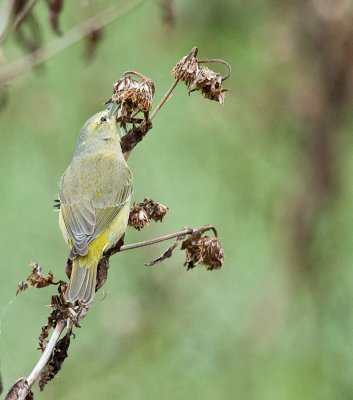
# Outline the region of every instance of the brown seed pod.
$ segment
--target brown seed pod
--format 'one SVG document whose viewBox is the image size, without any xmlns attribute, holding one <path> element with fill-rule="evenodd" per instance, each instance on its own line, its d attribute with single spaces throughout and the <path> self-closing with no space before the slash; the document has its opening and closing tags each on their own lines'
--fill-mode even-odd
<svg viewBox="0 0 353 400">
<path fill-rule="evenodd" d="M 184 265 L 188 270 L 194 268 L 197 264 L 201 264 L 205 266 L 207 270 L 221 269 L 224 261 L 224 252 L 221 243 L 217 237 L 201 236 L 210 228 L 206 229 L 200 229 L 194 231 L 182 244 L 181 249 L 185 250 L 186 258 Z M 216 229 L 212 230 L 217 234 Z"/>
<path fill-rule="evenodd" d="M 163 219 L 169 210 L 169 208 L 162 204 L 158 202 L 154 202 L 153 200 L 149 199 L 144 199 L 146 211 L 148 214 L 149 218 L 157 222 L 162 222 Z"/>
<path fill-rule="evenodd" d="M 128 224 L 138 230 L 142 229 L 142 228 L 152 220 L 161 222 L 169 210 L 169 208 L 162 204 L 158 202 L 156 202 L 149 198 L 145 198 L 142 203 L 134 204 L 130 211 L 129 221 Z"/>
<path fill-rule="evenodd" d="M 202 253 L 202 257 L 203 261 L 202 262 L 208 270 L 220 269 L 222 267 L 224 260 L 224 252 L 221 243 L 217 237 L 205 237 L 201 239 L 203 252 Z"/>
<path fill-rule="evenodd" d="M 182 58 L 175 66 L 172 70 L 172 74 L 175 78 L 185 82 L 189 90 L 191 88 L 199 72 L 199 66 L 198 61 L 196 57 L 198 50 L 195 46 L 188 55 Z"/>
<path fill-rule="evenodd" d="M 221 104 L 224 104 L 224 93 L 229 90 L 222 87 L 222 82 L 230 76 L 231 72 L 231 66 L 226 61 L 218 59 L 198 60 L 197 57 L 198 50 L 195 46 L 187 56 L 183 57 L 172 70 L 172 75 L 177 79 L 185 82 L 188 88 L 189 94 L 193 91 L 201 91 L 205 98 L 217 101 Z M 222 76 L 218 73 L 200 64 L 215 63 L 225 65 L 228 71 L 226 76 Z"/>
<path fill-rule="evenodd" d="M 222 87 L 222 78 L 220 74 L 206 67 L 201 67 L 193 83 L 196 89 L 201 91 L 205 98 L 212 100 L 218 101 L 220 104 L 224 104 L 224 93 L 229 90 Z"/>
<path fill-rule="evenodd" d="M 136 230 L 140 230 L 146 225 L 150 222 L 150 220 L 147 213 L 145 209 L 140 205 L 141 203 L 138 204 L 133 206 L 130 212 L 128 223 L 128 225 L 136 229 Z"/>
<path fill-rule="evenodd" d="M 133 71 L 128 71 L 123 74 L 123 77 L 117 80 L 114 84 L 114 89 L 112 97 L 105 103 L 114 102 L 121 106 L 123 115 L 127 113 L 138 112 L 148 112 L 152 109 L 153 97 L 155 90 L 154 84 L 152 80 L 137 72 Z M 130 75 L 138 77 L 137 79 Z"/>
</svg>

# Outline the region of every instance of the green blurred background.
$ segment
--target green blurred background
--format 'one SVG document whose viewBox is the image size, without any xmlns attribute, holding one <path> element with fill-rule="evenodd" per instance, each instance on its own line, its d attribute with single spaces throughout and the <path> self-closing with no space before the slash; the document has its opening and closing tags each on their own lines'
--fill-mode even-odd
<svg viewBox="0 0 353 400">
<path fill-rule="evenodd" d="M 152 224 L 140 232 L 127 230 L 126 244 L 173 232 L 185 226 L 197 227 L 209 223 L 218 228 L 227 258 L 223 269 L 212 273 L 200 267 L 188 272 L 183 266 L 183 252 L 177 251 L 172 259 L 149 269 L 143 265 L 163 252 L 167 245 L 163 244 L 113 256 L 105 289 L 110 293 L 103 302 L 100 293 L 70 347 L 69 357 L 59 375 L 37 398 L 54 399 L 115 399 L 214 400 L 353 399 L 353 294 L 352 204 L 353 154 L 351 85 L 352 69 L 348 61 L 334 53 L 351 32 L 341 20 L 353 15 L 350 2 L 299 1 L 295 4 L 275 1 L 175 0 L 176 24 L 173 28 L 163 25 L 159 3 L 149 1 L 109 26 L 92 62 L 83 60 L 83 43 L 72 46 L 35 70 L 8 83 L 8 103 L 0 115 L 1 230 L 0 351 L 1 372 L 5 389 L 16 379 L 29 373 L 39 357 L 37 338 L 49 312 L 48 306 L 53 289 L 29 290 L 15 298 L 16 285 L 29 274 L 28 262 L 35 261 L 57 278 L 64 278 L 67 249 L 58 227 L 58 215 L 51 210 L 60 177 L 70 161 L 81 126 L 111 94 L 112 84 L 125 70 L 134 69 L 152 78 L 156 84 L 155 104 L 171 84 L 171 67 L 194 46 L 198 46 L 200 58 L 223 58 L 233 66 L 233 75 L 224 85 L 230 89 L 223 106 L 204 99 L 198 92 L 188 96 L 184 85 L 179 85 L 173 96 L 154 121 L 154 128 L 128 159 L 135 181 L 134 201 L 149 197 L 168 205 L 171 210 L 162 224 Z M 85 9 L 80 2 L 67 2 L 60 21 L 63 31 L 114 3 L 106 1 L 89 2 Z M 44 28 L 44 42 L 50 42 L 54 36 L 46 25 L 47 12 L 43 1 L 35 7 Z M 4 55 L 11 60 L 23 54 L 12 38 L 4 47 Z M 333 13 L 319 14 L 333 6 L 338 15 Z M 342 54 L 353 50 L 349 43 Z"/>
</svg>

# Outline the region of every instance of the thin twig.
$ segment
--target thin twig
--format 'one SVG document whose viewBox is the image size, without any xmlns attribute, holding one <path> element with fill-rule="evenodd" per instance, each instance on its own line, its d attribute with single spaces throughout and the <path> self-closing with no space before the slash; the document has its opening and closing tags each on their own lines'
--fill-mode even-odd
<svg viewBox="0 0 353 400">
<path fill-rule="evenodd" d="M 32 0 L 28 3 L 27 3 L 20 13 L 17 16 L 9 30 L 8 34 L 13 32 L 13 31 L 17 29 L 17 28 L 24 20 L 29 14 L 33 8 L 37 1 L 38 0 Z"/>
<path fill-rule="evenodd" d="M 30 374 L 26 380 L 28 387 L 28 392 L 26 393 L 22 393 L 18 400 L 25 400 L 25 399 L 29 391 L 39 377 L 39 376 L 47 364 L 53 352 L 55 346 L 58 341 L 60 336 L 66 325 L 64 321 L 58 321 L 54 330 L 44 351 L 33 370 Z"/>
<path fill-rule="evenodd" d="M 26 4 L 17 16 L 13 22 L 11 26 L 7 26 L 4 31 L 2 35 L 0 35 L 0 47 L 4 44 L 10 33 L 14 32 L 17 28 L 24 20 L 29 14 L 33 8 L 37 1 L 38 0 L 31 0 L 30 2 Z M 10 11 L 8 20 L 12 18 L 11 17 L 12 12 Z M 14 7 L 14 3 L 10 5 L 10 8 Z"/>
<path fill-rule="evenodd" d="M 181 236 L 189 234 L 193 234 L 194 230 L 193 228 L 186 228 L 178 232 L 170 234 L 160 237 L 144 241 L 126 245 L 121 246 L 119 252 L 133 249 L 147 246 L 175 238 Z M 207 230 L 212 229 L 214 228 L 210 225 L 206 225 L 201 228 L 201 229 L 206 231 Z"/>
<path fill-rule="evenodd" d="M 34 67 L 44 62 L 65 50 L 69 47 L 78 42 L 88 35 L 91 31 L 92 25 L 97 29 L 101 28 L 124 16 L 133 10 L 145 3 L 148 0 L 131 0 L 123 4 L 119 3 L 118 5 L 113 6 L 94 17 L 88 19 L 82 23 L 68 31 L 63 37 L 54 40 L 44 47 L 9 64 L 0 69 L 0 83 L 2 84 L 17 77 L 30 70 Z"/>
<path fill-rule="evenodd" d="M 222 82 L 229 78 L 231 74 L 232 70 L 230 64 L 224 60 L 220 59 L 207 59 L 203 60 L 198 60 L 198 63 L 214 63 L 221 64 L 225 65 L 228 71 L 226 75 L 221 77 Z"/>
<path fill-rule="evenodd" d="M 181 80 L 177 79 L 173 82 L 173 83 L 169 89 L 165 94 L 150 116 L 150 120 L 152 120 L 154 118 L 161 108 L 169 99 L 170 98 L 173 91 L 179 82 Z"/>
</svg>

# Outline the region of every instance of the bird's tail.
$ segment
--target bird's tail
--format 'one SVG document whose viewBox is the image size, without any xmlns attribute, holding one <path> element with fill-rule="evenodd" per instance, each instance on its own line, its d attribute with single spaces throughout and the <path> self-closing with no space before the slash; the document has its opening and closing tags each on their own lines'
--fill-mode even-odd
<svg viewBox="0 0 353 400">
<path fill-rule="evenodd" d="M 71 278 L 65 293 L 65 297 L 66 301 L 72 303 L 78 300 L 84 304 L 88 304 L 93 300 L 95 293 L 96 284 L 97 268 L 97 263 L 89 265 L 91 263 L 87 263 L 87 257 L 82 257 L 78 256 L 73 260 L 72 267 Z"/>
</svg>

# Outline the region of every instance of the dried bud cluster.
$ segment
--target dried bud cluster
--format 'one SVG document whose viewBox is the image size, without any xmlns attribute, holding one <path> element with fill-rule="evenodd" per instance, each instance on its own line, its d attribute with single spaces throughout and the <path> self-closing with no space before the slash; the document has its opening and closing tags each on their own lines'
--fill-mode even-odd
<svg viewBox="0 0 353 400">
<path fill-rule="evenodd" d="M 113 96 L 105 103 L 114 102 L 121 106 L 123 115 L 134 112 L 148 112 L 152 109 L 153 97 L 155 90 L 154 84 L 152 80 L 134 71 L 129 71 L 124 73 L 123 77 L 117 80 L 114 84 Z M 140 80 L 133 78 L 130 74 L 140 77 Z"/>
<path fill-rule="evenodd" d="M 149 198 L 145 198 L 143 202 L 136 204 L 135 203 L 130 211 L 129 221 L 128 224 L 138 230 L 142 229 L 142 228 L 152 220 L 161 222 L 166 214 L 169 210 L 169 208 L 158 202 L 155 202 Z"/>
<path fill-rule="evenodd" d="M 230 68 L 229 64 L 222 60 L 211 60 L 201 61 L 196 58 L 197 52 L 197 47 L 191 50 L 190 54 L 181 59 L 172 70 L 172 75 L 176 78 L 186 83 L 189 92 L 198 90 L 208 99 L 217 101 L 221 104 L 224 104 L 224 93 L 229 90 L 222 87 L 222 82 L 230 75 L 223 77 L 218 73 L 200 64 L 208 62 L 220 63 L 226 65 L 230 74 Z"/>
<path fill-rule="evenodd" d="M 202 230 L 196 230 L 191 236 L 182 243 L 181 249 L 185 250 L 186 258 L 184 265 L 188 270 L 194 268 L 197 264 L 201 264 L 205 266 L 207 270 L 212 270 L 219 269 L 222 267 L 224 260 L 224 254 L 223 249 L 221 243 L 217 237 L 202 236 L 203 232 Z"/>
</svg>

